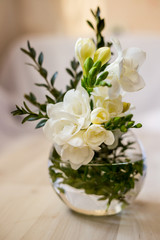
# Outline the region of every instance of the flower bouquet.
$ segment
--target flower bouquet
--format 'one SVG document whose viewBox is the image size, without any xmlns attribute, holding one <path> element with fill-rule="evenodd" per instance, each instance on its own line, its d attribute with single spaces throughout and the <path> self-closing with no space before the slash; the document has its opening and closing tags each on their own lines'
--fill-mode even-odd
<svg viewBox="0 0 160 240">
<path fill-rule="evenodd" d="M 11 113 L 14 115 L 24 115 L 22 122 L 40 120 L 35 128 L 43 127 L 44 134 L 53 144 L 49 158 L 49 171 L 50 179 L 54 189 L 60 197 L 71 209 L 81 213 L 93 215 L 108 215 L 120 212 L 123 208 L 134 200 L 141 188 L 145 173 L 144 153 L 139 143 L 133 134 L 129 129 L 136 128 L 140 128 L 142 125 L 133 121 L 132 104 L 123 100 L 125 92 L 134 92 L 143 88 L 145 84 L 138 71 L 146 56 L 144 52 L 138 48 L 130 48 L 123 50 L 118 39 L 111 39 L 111 42 L 105 42 L 102 32 L 106 23 L 100 16 L 99 6 L 95 12 L 90 10 L 95 20 L 95 25 L 87 20 L 88 25 L 96 32 L 96 39 L 82 38 L 78 39 L 75 45 L 75 53 L 76 57 L 71 62 L 71 67 L 65 69 L 72 79 L 71 79 L 64 92 L 55 88 L 54 84 L 58 73 L 56 71 L 49 80 L 47 71 L 43 66 L 44 57 L 42 52 L 37 56 L 35 49 L 28 43 L 28 49 L 20 49 L 33 60 L 33 64 L 28 64 L 33 66 L 43 78 L 44 83 L 35 83 L 39 87 L 44 87 L 49 94 L 45 96 L 47 100 L 43 103 L 39 103 L 35 95 L 32 93 L 25 95 L 25 99 L 34 106 L 37 110 L 32 110 L 25 101 L 23 107 L 16 106 L 16 110 Z M 111 60 L 112 53 L 111 49 L 112 45 L 116 51 L 117 56 L 115 60 Z"/>
</svg>

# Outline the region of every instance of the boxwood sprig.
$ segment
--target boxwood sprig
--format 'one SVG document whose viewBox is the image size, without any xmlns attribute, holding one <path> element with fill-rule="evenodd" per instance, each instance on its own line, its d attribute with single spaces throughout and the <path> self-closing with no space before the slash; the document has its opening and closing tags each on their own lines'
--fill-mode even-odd
<svg viewBox="0 0 160 240">
<path fill-rule="evenodd" d="M 81 78 L 83 73 L 82 71 L 78 71 L 79 63 L 74 57 L 73 59 L 70 63 L 70 68 L 66 68 L 66 72 L 70 75 L 71 79 L 69 84 L 66 87 L 66 91 L 67 91 L 74 88 L 75 90 Z"/>
<path fill-rule="evenodd" d="M 96 35 L 96 43 L 97 49 L 101 47 L 105 46 L 104 37 L 102 36 L 102 32 L 105 26 L 105 21 L 102 17 L 101 19 L 100 13 L 100 9 L 98 6 L 96 10 L 95 13 L 92 9 L 91 12 L 96 22 L 95 27 L 94 25 L 91 21 L 87 20 L 88 25 L 95 31 Z"/>
<path fill-rule="evenodd" d="M 34 68 L 42 77 L 45 81 L 45 83 L 35 83 L 35 85 L 39 87 L 43 87 L 47 89 L 54 99 L 56 101 L 58 97 L 60 97 L 62 94 L 62 92 L 58 90 L 54 87 L 54 85 L 58 72 L 55 72 L 51 78 L 49 82 L 48 78 L 48 74 L 47 70 L 43 67 L 44 57 L 43 53 L 41 51 L 38 57 L 36 59 L 37 54 L 34 48 L 32 47 L 31 46 L 29 41 L 27 41 L 27 45 L 28 49 L 21 48 L 21 51 L 27 55 L 32 59 L 33 63 L 27 63 L 27 65 L 34 67 Z"/>
<path fill-rule="evenodd" d="M 22 124 L 26 122 L 27 121 L 34 121 L 38 120 L 42 119 L 41 120 L 36 126 L 36 128 L 39 128 L 45 125 L 45 124 L 48 119 L 48 118 L 47 114 L 43 114 L 42 111 L 40 111 L 37 113 L 33 112 L 28 106 L 24 100 L 23 105 L 25 106 L 21 107 L 20 107 L 16 105 L 16 110 L 12 111 L 13 116 L 20 115 L 25 115 L 25 116 L 22 121 Z"/>
<path fill-rule="evenodd" d="M 35 83 L 35 85 L 39 87 L 43 87 L 47 89 L 51 96 L 47 95 L 45 96 L 46 98 L 45 102 L 43 103 L 38 102 L 36 97 L 31 91 L 29 94 L 25 94 L 24 97 L 27 101 L 37 108 L 36 112 L 30 109 L 26 103 L 26 102 L 23 103 L 24 107 L 20 107 L 16 105 L 16 109 L 15 110 L 11 112 L 14 116 L 17 115 L 25 115 L 22 121 L 23 124 L 27 121 L 35 121 L 41 119 L 41 121 L 36 125 L 36 129 L 44 126 L 48 118 L 46 111 L 47 104 L 51 103 L 52 104 L 62 101 L 64 96 L 67 91 L 73 88 L 76 88 L 80 80 L 83 72 L 78 70 L 79 65 L 79 61 L 78 63 L 74 57 L 70 64 L 72 68 L 66 68 L 67 73 L 72 77 L 69 84 L 66 86 L 66 90 L 63 92 L 56 89 L 54 85 L 58 74 L 58 72 L 55 72 L 51 78 L 49 82 L 48 78 L 48 74 L 47 70 L 43 67 L 44 57 L 42 51 L 37 58 L 37 56 L 36 50 L 32 47 L 31 46 L 29 41 L 28 40 L 27 45 L 28 49 L 21 48 L 21 51 L 31 58 L 34 64 L 30 63 L 26 64 L 33 67 L 42 77 L 45 81 L 45 83 Z M 37 112 L 38 109 L 38 114 Z"/>
</svg>

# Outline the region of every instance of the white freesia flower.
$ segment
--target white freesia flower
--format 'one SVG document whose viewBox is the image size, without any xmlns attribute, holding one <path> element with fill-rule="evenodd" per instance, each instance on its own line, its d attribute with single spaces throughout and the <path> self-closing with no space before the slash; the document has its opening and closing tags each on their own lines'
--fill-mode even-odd
<svg viewBox="0 0 160 240">
<path fill-rule="evenodd" d="M 81 126 L 77 120 L 74 116 L 68 113 L 64 112 L 55 112 L 57 113 L 53 116 L 55 117 L 48 120 L 43 128 L 44 133 L 46 136 L 52 143 L 62 145 L 68 142 L 70 138 L 72 138 L 75 134 L 79 132 L 81 128 Z M 51 111 L 51 108 L 50 109 Z"/>
<path fill-rule="evenodd" d="M 121 94 L 118 98 L 105 100 L 103 103 L 103 107 L 109 112 L 110 116 L 111 117 L 115 117 L 120 115 L 123 111 L 123 106 L 122 97 Z"/>
<path fill-rule="evenodd" d="M 94 88 L 93 93 L 92 91 L 93 100 L 95 108 L 102 108 L 106 110 L 106 112 L 108 112 L 110 117 L 114 117 L 120 115 L 123 111 L 123 107 L 122 96 L 120 95 L 117 97 L 113 99 L 111 98 L 110 100 L 109 95 L 109 88 L 107 87 L 100 87 L 102 86 Z M 92 120 L 92 116 L 93 112 L 91 115 L 91 122 Z"/>
<path fill-rule="evenodd" d="M 78 147 L 74 147 L 70 145 L 66 144 L 62 146 L 55 146 L 56 150 L 61 157 L 62 161 L 69 161 L 71 165 L 72 168 L 76 170 L 82 165 L 85 165 L 89 163 L 92 159 L 94 155 L 94 151 L 88 146 Z"/>
<path fill-rule="evenodd" d="M 146 56 L 145 52 L 138 48 L 130 48 L 123 51 L 123 66 L 121 75 L 120 79 L 120 83 L 123 89 L 128 92 L 133 92 L 137 91 L 141 89 L 145 86 L 145 84 L 143 79 L 138 72 L 139 67 L 140 67 L 145 60 Z"/>
<path fill-rule="evenodd" d="M 109 98 L 108 88 L 109 89 L 107 86 L 101 86 L 99 87 L 95 87 L 91 93 L 93 97 L 94 106 L 95 108 L 102 107 L 103 105 L 104 100 L 110 99 Z"/>
<path fill-rule="evenodd" d="M 101 125 L 95 124 L 93 124 L 88 128 L 84 134 L 84 139 L 87 145 L 91 147 L 92 149 L 97 151 L 101 149 L 100 148 L 99 146 L 104 142 L 106 145 L 110 145 L 113 144 L 114 140 L 114 136 L 112 132 L 105 129 Z"/>
<path fill-rule="evenodd" d="M 48 104 L 47 107 L 47 111 L 46 111 L 49 118 L 51 118 L 55 120 L 56 118 L 57 120 L 57 112 L 64 112 L 64 106 L 63 102 L 58 102 L 60 103 L 52 104 Z"/>
<path fill-rule="evenodd" d="M 81 130 L 73 136 L 68 142 L 68 144 L 74 147 L 82 147 L 86 146 L 86 143 L 84 141 L 84 136 L 83 138 L 84 132 L 84 130 Z"/>
<path fill-rule="evenodd" d="M 101 107 L 97 107 L 99 108 L 95 108 L 91 113 L 91 122 L 94 124 L 99 124 L 104 123 L 108 121 L 110 117 L 109 112 L 105 109 Z"/>
<path fill-rule="evenodd" d="M 120 42 L 116 39 L 112 39 L 113 44 L 117 51 L 118 55 L 114 62 L 112 62 L 108 67 L 107 65 L 106 71 L 110 72 L 107 78 L 108 80 L 112 80 L 109 82 L 113 85 L 112 86 L 108 91 L 110 92 L 108 92 L 110 99 L 112 99 L 116 98 L 120 95 L 121 91 L 121 88 L 119 80 L 121 75 L 123 64 L 123 56 L 121 47 Z"/>
<path fill-rule="evenodd" d="M 82 87 L 78 87 L 75 91 L 74 89 L 68 91 L 65 95 L 64 98 L 63 102 L 64 108 L 65 111 L 70 113 L 76 117 L 82 127 L 82 128 L 86 128 L 89 126 L 90 122 L 90 101 L 89 96 L 86 90 Z"/>
<path fill-rule="evenodd" d="M 112 41 L 118 53 L 118 56 L 114 62 L 109 65 L 106 69 L 109 73 L 108 77 L 111 81 L 112 86 L 110 89 L 110 94 L 111 98 L 117 97 L 120 93 L 120 86 L 124 91 L 131 92 L 138 91 L 144 87 L 144 81 L 138 72 L 139 67 L 141 66 L 144 61 L 146 57 L 146 56 L 145 52 L 144 52 L 138 48 L 129 48 L 123 51 L 122 50 L 120 43 L 117 39 L 112 39 Z"/>
<path fill-rule="evenodd" d="M 81 130 L 79 129 L 87 128 L 90 124 L 90 109 L 89 98 L 88 94 L 84 88 L 80 87 L 76 90 L 70 90 L 65 94 L 63 102 L 62 102 L 55 104 L 49 104 L 47 107 L 47 113 L 49 117 L 49 119 L 46 123 L 44 127 L 44 132 L 47 137 L 50 141 L 59 145 L 61 145 L 65 144 L 76 134 Z"/>
</svg>

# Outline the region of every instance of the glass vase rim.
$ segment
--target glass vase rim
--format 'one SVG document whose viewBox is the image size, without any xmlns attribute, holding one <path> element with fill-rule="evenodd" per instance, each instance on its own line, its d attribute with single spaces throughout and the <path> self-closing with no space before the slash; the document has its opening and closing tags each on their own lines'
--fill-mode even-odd
<svg viewBox="0 0 160 240">
<path fill-rule="evenodd" d="M 118 166 L 131 164 L 141 161 L 145 162 L 146 158 L 147 157 L 143 156 L 142 157 L 132 161 L 115 162 L 113 163 L 90 163 L 82 165 L 83 166 L 97 166 L 101 167 L 106 166 Z M 53 162 L 51 163 L 58 162 L 67 166 L 67 165 L 71 167 L 70 162 L 68 161 L 64 161 L 55 159 L 51 157 L 49 157 L 49 161 Z"/>
</svg>

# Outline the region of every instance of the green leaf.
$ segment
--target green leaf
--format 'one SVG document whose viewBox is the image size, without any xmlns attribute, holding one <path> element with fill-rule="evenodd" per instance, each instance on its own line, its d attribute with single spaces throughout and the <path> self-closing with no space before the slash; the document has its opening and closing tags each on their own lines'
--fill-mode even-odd
<svg viewBox="0 0 160 240">
<path fill-rule="evenodd" d="M 42 51 L 39 55 L 38 60 L 39 65 L 42 66 L 43 61 L 44 57 Z"/>
<path fill-rule="evenodd" d="M 83 72 L 81 71 L 76 75 L 76 79 L 79 81 L 82 76 Z"/>
<path fill-rule="evenodd" d="M 94 13 L 92 9 L 90 9 L 91 12 L 94 17 L 96 18 L 96 14 Z"/>
<path fill-rule="evenodd" d="M 102 81 L 106 79 L 109 73 L 107 72 L 109 71 L 106 71 L 101 74 L 99 76 L 96 82 L 96 86 L 97 85 Z"/>
<path fill-rule="evenodd" d="M 32 113 L 32 112 L 28 106 L 27 106 L 26 102 L 23 102 L 23 103 L 25 107 L 28 112 Z"/>
<path fill-rule="evenodd" d="M 40 117 L 37 115 L 38 116 L 34 115 L 32 117 L 32 115 L 26 120 L 29 121 L 35 121 L 39 119 Z"/>
<path fill-rule="evenodd" d="M 38 120 L 38 117 L 34 115 L 30 114 L 29 115 L 25 117 L 22 121 L 22 124 L 26 122 L 27 121 L 31 121 Z"/>
<path fill-rule="evenodd" d="M 108 65 L 108 63 L 106 63 L 101 67 L 100 72 L 104 71 L 105 69 Z"/>
<path fill-rule="evenodd" d="M 96 16 L 99 17 L 100 17 L 100 9 L 101 8 L 97 7 Z"/>
<path fill-rule="evenodd" d="M 89 86 L 93 86 L 96 80 L 97 71 L 97 67 L 93 67 L 89 70 L 88 79 L 87 77 L 87 82 Z"/>
<path fill-rule="evenodd" d="M 31 46 L 29 41 L 28 39 L 27 44 L 29 51 L 31 51 Z"/>
<path fill-rule="evenodd" d="M 94 27 L 92 23 L 88 20 L 86 21 L 90 27 L 94 30 Z"/>
<path fill-rule="evenodd" d="M 71 62 L 71 66 L 74 71 L 76 71 L 79 65 L 79 62 L 75 60 L 77 59 L 73 58 L 73 60 Z"/>
<path fill-rule="evenodd" d="M 36 103 L 36 96 L 34 94 L 30 92 L 29 95 L 25 94 L 24 97 L 26 99 L 30 102 L 32 103 Z"/>
<path fill-rule="evenodd" d="M 86 59 L 84 63 L 84 67 L 86 75 L 88 75 L 89 70 L 91 69 L 94 63 L 92 59 L 90 57 Z"/>
<path fill-rule="evenodd" d="M 20 48 L 21 51 L 31 57 L 31 56 L 30 52 L 29 52 L 23 48 Z"/>
<path fill-rule="evenodd" d="M 19 115 L 21 115 L 23 114 L 23 112 L 16 104 L 16 110 L 14 110 L 10 113 L 14 116 Z"/>
<path fill-rule="evenodd" d="M 74 78 L 74 75 L 72 71 L 68 68 L 66 68 L 67 73 Z"/>
<path fill-rule="evenodd" d="M 100 33 L 104 28 L 105 24 L 104 19 L 103 18 L 102 20 L 100 20 L 97 26 L 97 27 Z"/>
<path fill-rule="evenodd" d="M 31 54 L 31 56 L 34 60 L 36 56 L 36 50 L 35 52 L 34 48 L 31 48 L 30 52 Z"/>
<path fill-rule="evenodd" d="M 46 113 L 46 104 L 40 104 L 39 109 L 40 107 L 40 110 Z"/>
<path fill-rule="evenodd" d="M 50 83 L 51 81 L 51 85 L 54 86 L 55 81 L 58 74 L 58 72 L 55 72 L 52 77 Z"/>
<path fill-rule="evenodd" d="M 26 65 L 31 66 L 36 70 L 38 70 L 36 66 L 36 65 L 30 63 L 26 63 Z"/>
<path fill-rule="evenodd" d="M 47 102 L 50 103 L 55 104 L 55 100 L 50 97 L 47 95 L 46 94 Z"/>
<path fill-rule="evenodd" d="M 37 129 L 43 127 L 48 119 L 44 119 L 42 120 L 37 124 L 35 128 Z"/>
<path fill-rule="evenodd" d="M 101 61 L 97 61 L 93 64 L 94 65 L 92 66 L 97 68 L 97 72 L 98 74 L 101 68 Z"/>
<path fill-rule="evenodd" d="M 41 67 L 39 71 L 41 75 L 42 76 L 46 79 L 48 74 L 46 69 L 42 68 Z"/>
<path fill-rule="evenodd" d="M 35 83 L 36 86 L 40 87 L 44 87 L 48 89 L 48 85 L 39 83 Z"/>
</svg>

